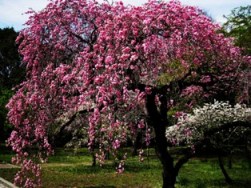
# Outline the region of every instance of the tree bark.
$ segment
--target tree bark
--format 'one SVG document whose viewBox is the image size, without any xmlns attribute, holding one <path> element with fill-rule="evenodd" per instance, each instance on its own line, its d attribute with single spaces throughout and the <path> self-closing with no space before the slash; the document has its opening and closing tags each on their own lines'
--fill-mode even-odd
<svg viewBox="0 0 251 188">
<path fill-rule="evenodd" d="M 162 129 L 162 126 L 159 126 L 159 129 L 158 127 L 154 127 L 156 138 L 156 148 L 155 148 L 157 155 L 161 162 L 163 170 L 162 174 L 163 182 L 163 188 L 174 188 L 174 187 L 176 180 L 176 173 L 174 168 L 173 159 L 167 150 L 167 144 L 165 134 L 165 129 Z"/>
<path fill-rule="evenodd" d="M 153 93 L 149 95 L 147 95 L 146 103 L 146 107 L 148 115 L 148 119 L 147 120 L 149 125 L 154 128 L 156 145 L 155 150 L 158 157 L 161 162 L 163 171 L 162 173 L 163 183 L 163 188 L 174 188 L 174 187 L 176 180 L 176 175 L 175 171 L 173 158 L 172 158 L 167 149 L 168 143 L 167 145 L 167 140 L 165 136 L 166 127 L 168 122 L 167 123 L 166 113 L 167 115 L 167 110 L 165 106 L 167 104 L 165 98 L 160 99 L 161 101 L 160 112 L 159 112 L 155 103 L 155 96 Z"/>
</svg>

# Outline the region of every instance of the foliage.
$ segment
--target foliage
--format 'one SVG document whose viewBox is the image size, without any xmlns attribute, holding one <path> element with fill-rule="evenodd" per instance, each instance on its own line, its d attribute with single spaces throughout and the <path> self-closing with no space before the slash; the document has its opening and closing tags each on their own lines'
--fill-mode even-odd
<svg viewBox="0 0 251 188">
<path fill-rule="evenodd" d="M 105 152 L 109 152 L 116 158 L 117 150 L 126 143 L 128 135 L 134 135 L 139 130 L 144 129 L 146 133 L 146 144 L 150 141 L 150 131 L 154 129 L 156 146 L 156 151 L 163 167 L 163 187 L 174 186 L 177 173 L 172 159 L 167 150 L 167 142 L 164 134 L 166 126 L 170 126 L 167 116 L 167 112 L 186 98 L 188 102 L 186 106 L 191 107 L 198 100 L 225 97 L 236 89 L 237 79 L 241 74 L 242 69 L 250 59 L 241 55 L 239 48 L 233 46 L 232 40 L 225 37 L 216 31 L 220 28 L 211 22 L 200 10 L 189 6 L 182 6 L 177 0 L 166 3 L 153 0 L 140 7 L 129 6 L 125 7 L 121 2 L 111 5 L 106 2 L 100 3 L 94 1 L 78 0 L 57 0 L 51 2 L 45 9 L 38 13 L 30 11 L 31 15 L 26 28 L 22 30 L 17 40 L 20 44 L 19 49 L 27 68 L 27 80 L 20 85 L 19 89 L 8 104 L 9 111 L 8 118 L 15 128 L 8 141 L 13 150 L 17 153 L 14 162 L 22 166 L 14 181 L 21 186 L 32 187 L 40 185 L 40 168 L 33 158 L 39 158 L 44 161 L 53 152 L 48 138 L 50 126 L 54 126 L 59 118 L 66 118 L 65 126 L 69 125 L 77 116 L 85 116 L 85 121 L 78 126 L 88 127 L 88 146 L 91 151 L 98 142 L 99 151 L 96 156 L 102 165 L 105 158 Z M 118 173 L 124 171 L 125 154 L 117 168 Z M 24 178 L 28 173 L 34 175 Z M 35 148 L 39 153 L 34 153 Z"/>
<path fill-rule="evenodd" d="M 243 48 L 244 48 L 245 53 L 251 55 L 251 5 L 250 5 L 243 7 L 239 7 L 232 10 L 230 15 L 226 16 L 227 21 L 224 23 L 223 27 L 224 31 L 227 36 L 230 36 L 235 38 L 235 43 L 239 46 Z"/>
<path fill-rule="evenodd" d="M 1 87 L 0 90 L 0 141 L 3 142 L 7 139 L 11 131 L 11 127 L 7 122 L 6 118 L 7 114 L 7 109 L 5 108 L 5 104 L 6 105 L 13 94 L 13 91 L 4 87 Z"/>
<path fill-rule="evenodd" d="M 15 43 L 16 38 L 18 35 L 17 31 L 16 33 L 13 28 L 2 28 L 4 29 L 0 29 L 0 85 L 1 87 L 5 87 L 10 89 L 21 82 L 24 78 L 24 67 L 21 66 L 21 58 L 19 55 L 18 51 L 18 47 Z"/>
<path fill-rule="evenodd" d="M 173 126 L 167 128 L 166 133 L 166 137 L 175 145 L 179 145 L 180 143 L 187 144 L 193 146 L 203 141 L 210 141 L 211 143 L 215 143 L 213 147 L 220 147 L 220 141 L 215 138 L 219 138 L 220 134 L 221 142 L 226 141 L 231 144 L 231 138 L 233 141 L 237 137 L 243 137 L 246 130 L 251 128 L 251 108 L 248 108 L 244 105 L 237 104 L 233 107 L 227 102 L 222 102 L 214 101 L 214 104 L 206 104 L 202 107 L 194 108 L 192 114 L 183 114 L 183 116 L 180 116 L 177 123 Z M 243 124 L 240 122 L 247 122 L 247 124 Z M 223 133 L 221 129 L 225 130 Z M 230 134 L 227 132 L 230 131 Z"/>
<path fill-rule="evenodd" d="M 242 7 L 238 7 L 232 10 L 230 15 L 226 16 L 227 21 L 223 25 L 223 32 L 226 36 L 231 37 L 235 38 L 234 39 L 235 44 L 241 47 L 244 54 L 251 55 L 251 7 L 249 4 L 248 6 Z M 250 68 L 247 68 L 244 74 L 245 74 L 244 78 L 243 79 L 243 90 L 240 99 L 241 100 L 248 104 L 250 104 L 251 100 L 250 98 L 251 88 L 251 82 L 250 84 L 251 77 L 251 73 Z"/>
<path fill-rule="evenodd" d="M 13 30 L 15 29 L 11 28 L 3 28 L 5 29 L 0 29 L 0 141 L 3 142 L 7 139 L 9 135 L 11 130 L 9 125 L 6 120 L 7 113 L 7 109 L 5 107 L 6 103 L 7 104 L 13 93 L 11 90 L 14 86 L 20 83 L 24 78 L 24 67 L 21 66 L 21 58 L 18 53 L 18 47 L 15 43 L 15 40 L 18 35 L 19 34 Z"/>
</svg>

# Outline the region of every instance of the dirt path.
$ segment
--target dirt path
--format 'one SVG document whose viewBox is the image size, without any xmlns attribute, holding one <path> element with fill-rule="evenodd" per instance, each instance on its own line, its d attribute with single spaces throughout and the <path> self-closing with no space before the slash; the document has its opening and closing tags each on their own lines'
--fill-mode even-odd
<svg viewBox="0 0 251 188">
<path fill-rule="evenodd" d="M 6 180 L 0 177 L 0 188 L 19 188 L 17 187 L 13 184 Z"/>
</svg>

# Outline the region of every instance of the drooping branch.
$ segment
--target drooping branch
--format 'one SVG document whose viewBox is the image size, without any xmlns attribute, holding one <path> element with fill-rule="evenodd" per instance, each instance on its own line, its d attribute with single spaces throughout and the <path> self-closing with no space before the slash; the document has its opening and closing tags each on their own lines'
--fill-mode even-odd
<svg viewBox="0 0 251 188">
<path fill-rule="evenodd" d="M 92 109 L 86 109 L 80 110 L 75 113 L 69 117 L 69 119 L 60 126 L 60 130 L 58 132 L 59 136 L 63 131 L 64 129 L 72 124 L 76 119 L 79 115 L 83 115 L 89 113 L 89 112 L 93 112 L 94 110 L 94 108 L 90 108 Z M 104 107 L 102 106 L 100 106 L 99 109 L 100 110 Z"/>
</svg>

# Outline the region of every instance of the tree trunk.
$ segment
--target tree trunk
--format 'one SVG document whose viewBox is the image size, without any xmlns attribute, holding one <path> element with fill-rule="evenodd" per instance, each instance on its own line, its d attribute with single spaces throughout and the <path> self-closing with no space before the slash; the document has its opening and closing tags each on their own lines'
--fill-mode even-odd
<svg viewBox="0 0 251 188">
<path fill-rule="evenodd" d="M 163 171 L 162 173 L 163 183 L 163 188 L 174 188 L 174 187 L 176 180 L 176 173 L 174 167 L 173 159 L 170 155 L 167 150 L 167 143 L 165 135 L 165 129 L 162 128 L 162 126 L 158 126 L 154 127 L 156 138 L 156 146 L 155 148 L 157 155 L 161 162 Z"/>
<path fill-rule="evenodd" d="M 229 184 L 233 183 L 232 182 L 232 180 L 228 174 L 224 167 L 223 160 L 221 154 L 218 154 L 218 157 L 219 165 L 223 174 L 225 178 L 225 181 Z"/>
<path fill-rule="evenodd" d="M 146 102 L 146 106 L 148 118 L 147 120 L 149 125 L 154 129 L 155 133 L 155 137 L 156 145 L 155 150 L 158 157 L 161 162 L 163 171 L 162 173 L 163 183 L 163 188 L 172 188 L 176 187 L 174 186 L 176 181 L 176 173 L 175 171 L 173 158 L 172 158 L 167 149 L 167 140 L 165 136 L 166 126 L 168 125 L 167 118 L 167 110 L 165 105 L 167 104 L 166 99 L 165 97 L 161 98 L 160 97 L 161 104 L 160 108 L 160 112 L 159 112 L 155 103 L 155 96 L 153 93 L 147 96 Z"/>
</svg>

